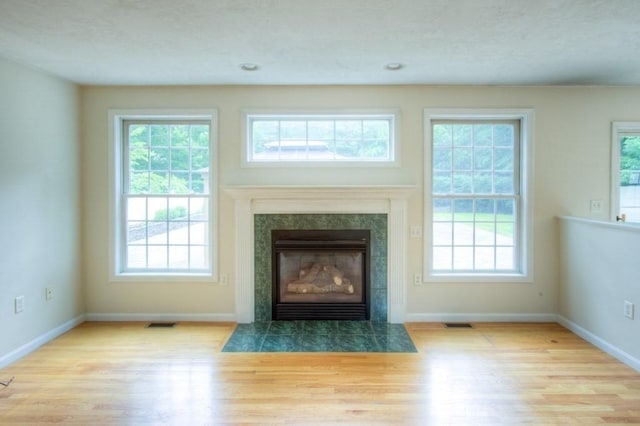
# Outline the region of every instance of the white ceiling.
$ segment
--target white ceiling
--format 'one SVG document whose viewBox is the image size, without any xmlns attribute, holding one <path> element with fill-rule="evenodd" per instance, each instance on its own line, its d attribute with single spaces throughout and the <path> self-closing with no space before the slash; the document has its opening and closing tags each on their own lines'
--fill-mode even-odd
<svg viewBox="0 0 640 426">
<path fill-rule="evenodd" d="M 49 72 L 77 83 L 100 85 L 287 84 L 421 84 L 640 85 L 640 0 L 103 0 L 0 0 L 0 55 Z M 239 65 L 246 62 L 257 63 L 259 70 L 251 72 L 241 70 Z M 385 70 L 385 64 L 399 62 L 405 67 L 397 71 Z"/>
</svg>

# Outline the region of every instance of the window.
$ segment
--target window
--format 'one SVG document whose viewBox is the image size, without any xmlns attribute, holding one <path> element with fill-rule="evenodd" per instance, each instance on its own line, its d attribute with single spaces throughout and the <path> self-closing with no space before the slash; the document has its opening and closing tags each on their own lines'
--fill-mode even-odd
<svg viewBox="0 0 640 426">
<path fill-rule="evenodd" d="M 215 189 L 213 155 L 213 134 L 215 130 L 214 115 L 173 115 L 167 116 L 124 114 L 120 115 L 113 114 L 115 139 L 114 166 L 115 193 L 114 206 L 115 219 L 114 252 L 114 265 L 115 275 L 129 274 L 158 275 L 209 275 L 213 273 L 214 255 L 213 214 Z"/>
<path fill-rule="evenodd" d="M 395 113 L 385 113 L 346 114 L 280 114 L 246 113 L 246 145 L 244 163 L 256 165 L 272 163 L 303 164 L 315 163 L 322 164 L 352 163 L 369 164 L 392 163 L 396 160 Z"/>
<path fill-rule="evenodd" d="M 633 223 L 640 223 L 640 123 L 614 122 L 612 128 L 612 186 L 611 190 L 612 196 L 612 217 L 618 220 Z"/>
<path fill-rule="evenodd" d="M 528 176 L 528 147 L 529 112 L 513 113 L 504 112 L 440 113 L 428 110 L 426 114 L 426 147 L 425 228 L 431 230 L 427 234 L 425 250 L 428 277 L 510 277 L 526 277 L 528 268 L 529 214 L 530 205 L 526 197 L 529 185 Z"/>
</svg>

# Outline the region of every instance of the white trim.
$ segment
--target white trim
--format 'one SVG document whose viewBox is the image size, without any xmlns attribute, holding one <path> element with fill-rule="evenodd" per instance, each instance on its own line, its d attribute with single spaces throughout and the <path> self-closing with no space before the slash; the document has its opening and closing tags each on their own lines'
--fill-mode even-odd
<svg viewBox="0 0 640 426">
<path fill-rule="evenodd" d="M 109 184 L 109 248 L 108 277 L 110 282 L 143 281 L 147 282 L 160 281 L 166 282 L 190 280 L 197 281 L 218 282 L 218 237 L 219 233 L 218 186 L 218 109 L 109 109 L 108 114 L 108 162 Z M 206 120 L 211 123 L 209 153 L 210 157 L 209 190 L 209 203 L 210 221 L 209 226 L 212 237 L 210 241 L 210 257 L 211 267 L 209 273 L 121 273 L 117 271 L 119 249 L 122 237 L 119 233 L 119 216 L 122 209 L 120 202 L 119 192 L 121 183 L 120 178 L 122 171 L 122 150 L 121 129 L 122 121 L 127 119 L 183 119 Z"/>
<path fill-rule="evenodd" d="M 372 167 L 384 168 L 389 167 L 400 167 L 401 139 L 400 133 L 401 123 L 400 109 L 396 108 L 326 109 L 284 109 L 262 108 L 246 108 L 241 110 L 241 167 L 246 168 L 290 167 L 335 168 Z M 251 132 L 249 128 L 251 116 L 262 115 L 276 119 L 290 117 L 300 119 L 319 117 L 324 117 L 330 120 L 334 120 L 340 117 L 353 117 L 357 119 L 379 116 L 392 116 L 392 124 L 390 146 L 390 160 L 385 160 L 321 161 L 284 161 L 280 160 L 266 161 L 251 161 L 248 156 L 251 151 Z"/>
<path fill-rule="evenodd" d="M 335 213 L 386 213 L 388 230 L 388 290 L 388 322 L 401 323 L 405 322 L 406 302 L 406 259 L 407 199 L 415 188 L 410 186 L 345 187 L 286 187 L 234 186 L 224 190 L 235 199 L 236 249 L 235 257 L 236 261 L 236 320 L 241 323 L 250 323 L 255 321 L 254 243 L 254 214 L 270 214 L 305 213 L 312 214 Z"/>
<path fill-rule="evenodd" d="M 610 188 L 611 192 L 610 201 L 610 220 L 616 221 L 616 217 L 620 214 L 620 168 L 620 133 L 629 132 L 640 132 L 640 122 L 631 122 L 613 121 L 611 128 L 611 165 Z"/>
<path fill-rule="evenodd" d="M 625 231 L 640 232 L 640 224 L 629 223 L 623 222 L 614 222 L 591 219 L 579 217 L 567 216 L 559 216 L 558 218 L 561 220 L 586 224 L 612 229 L 625 230 Z"/>
<path fill-rule="evenodd" d="M 189 314 L 159 313 L 85 313 L 86 321 L 105 322 L 122 322 L 126 321 L 137 322 L 223 322 L 236 322 L 236 315 L 232 313 L 226 314 Z"/>
<path fill-rule="evenodd" d="M 31 341 L 21 346 L 5 355 L 0 358 L 0 369 L 4 368 L 34 351 L 43 345 L 51 341 L 79 325 L 85 321 L 85 315 L 80 315 L 45 333 L 37 337 Z"/>
<path fill-rule="evenodd" d="M 423 240 L 423 282 L 498 282 L 529 283 L 533 282 L 533 269 L 534 235 L 533 231 L 534 213 L 534 169 L 534 110 L 530 108 L 502 108 L 498 109 L 486 108 L 424 108 L 424 115 L 424 206 L 424 224 L 425 236 Z M 432 224 L 431 207 L 431 169 L 432 121 L 442 119 L 477 120 L 491 119 L 500 120 L 519 120 L 521 124 L 520 151 L 520 174 L 521 190 L 520 197 L 522 201 L 519 236 L 519 248 L 522 252 L 519 259 L 521 273 L 493 274 L 439 274 L 433 273 L 431 256 L 432 242 L 432 232 L 425 232 L 431 229 Z"/>
<path fill-rule="evenodd" d="M 558 315 L 558 323 L 595 346 L 637 371 L 640 372 L 640 359 L 636 358 L 582 327 L 561 315 Z"/>
<path fill-rule="evenodd" d="M 510 322 L 533 323 L 557 323 L 557 314 L 537 313 L 527 314 L 511 313 L 507 314 L 495 313 L 460 313 L 456 314 L 446 313 L 407 313 L 406 318 L 407 322 L 489 322 Z"/>
</svg>

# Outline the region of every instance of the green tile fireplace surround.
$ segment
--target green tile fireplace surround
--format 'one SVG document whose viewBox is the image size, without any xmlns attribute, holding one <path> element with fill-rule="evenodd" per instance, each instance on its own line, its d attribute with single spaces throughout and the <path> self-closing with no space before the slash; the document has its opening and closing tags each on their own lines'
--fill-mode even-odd
<svg viewBox="0 0 640 426">
<path fill-rule="evenodd" d="M 271 260 L 271 230 L 276 229 L 368 229 L 371 233 L 371 249 L 370 318 L 372 322 L 387 322 L 387 316 L 387 214 L 255 214 L 254 219 L 255 282 L 255 322 L 264 322 L 272 320 Z"/>
</svg>

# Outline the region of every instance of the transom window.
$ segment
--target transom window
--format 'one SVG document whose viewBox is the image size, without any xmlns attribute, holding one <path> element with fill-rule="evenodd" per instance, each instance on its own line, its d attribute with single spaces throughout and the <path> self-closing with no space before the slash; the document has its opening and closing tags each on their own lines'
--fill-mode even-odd
<svg viewBox="0 0 640 426">
<path fill-rule="evenodd" d="M 119 177 L 117 186 L 119 195 L 116 201 L 117 231 L 115 248 L 116 274 L 212 274 L 213 249 L 212 238 L 213 223 L 212 172 L 212 118 L 186 117 L 116 117 L 116 123 L 119 136 L 116 171 Z"/>
<path fill-rule="evenodd" d="M 522 275 L 526 263 L 523 255 L 526 251 L 522 241 L 525 230 L 525 222 L 522 176 L 522 119 L 503 119 L 498 117 L 429 118 L 429 144 L 428 148 L 429 192 L 426 196 L 428 212 L 428 257 L 428 275 Z"/>
<path fill-rule="evenodd" d="M 370 163 L 393 162 L 395 158 L 395 114 L 389 113 L 377 114 L 268 114 L 246 114 L 247 137 L 246 146 L 246 162 L 255 164 L 264 163 L 293 163 L 297 162 L 340 163 L 349 162 Z"/>
</svg>

